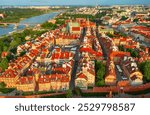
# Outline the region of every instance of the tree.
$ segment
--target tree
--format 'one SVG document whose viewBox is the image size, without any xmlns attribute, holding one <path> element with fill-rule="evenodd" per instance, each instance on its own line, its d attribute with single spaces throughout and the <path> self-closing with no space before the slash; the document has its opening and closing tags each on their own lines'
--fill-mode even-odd
<svg viewBox="0 0 150 115">
<path fill-rule="evenodd" d="M 125 51 L 125 49 L 123 45 L 119 45 L 118 47 L 120 51 Z"/>
<path fill-rule="evenodd" d="M 127 20 L 129 18 L 125 16 L 122 16 L 120 20 L 123 21 Z"/>
<path fill-rule="evenodd" d="M 71 98 L 72 96 L 72 91 L 70 89 L 66 91 L 66 96 L 67 98 Z"/>
<path fill-rule="evenodd" d="M 131 54 L 132 57 L 139 57 L 139 56 L 138 52 L 134 51 L 132 51 Z"/>
<path fill-rule="evenodd" d="M 3 51 L 7 51 L 8 49 L 8 47 L 7 46 L 3 46 Z"/>
<path fill-rule="evenodd" d="M 6 57 L 8 61 L 12 60 L 16 57 L 14 55 L 10 54 L 9 53 Z"/>
<path fill-rule="evenodd" d="M 108 33 L 107 33 L 107 37 L 108 36 L 111 38 L 115 37 L 112 35 L 114 34 Z"/>
<path fill-rule="evenodd" d="M 44 23 L 40 26 L 46 29 L 56 29 L 57 26 L 55 26 L 57 25 L 50 22 L 46 22 Z"/>
<path fill-rule="evenodd" d="M 10 52 L 14 54 L 18 53 L 17 52 L 17 47 L 14 47 L 10 49 Z"/>
<path fill-rule="evenodd" d="M 126 51 L 129 52 L 130 52 L 131 56 L 137 58 L 135 57 L 139 57 L 139 56 L 138 52 L 133 49 L 129 48 L 127 48 Z"/>
<path fill-rule="evenodd" d="M 139 66 L 140 70 L 143 74 L 144 75 L 144 79 L 147 79 L 145 80 L 150 81 L 150 61 L 144 61 L 146 62 L 142 62 Z"/>
<path fill-rule="evenodd" d="M 0 88 L 5 88 L 6 86 L 7 85 L 3 82 L 0 83 Z"/>
<path fill-rule="evenodd" d="M 104 78 L 103 80 L 100 80 L 96 82 L 96 86 L 104 86 L 105 84 Z"/>
<path fill-rule="evenodd" d="M 137 22 L 136 23 L 140 20 L 136 18 L 136 19 L 133 20 L 133 22 Z"/>
<path fill-rule="evenodd" d="M 4 72 L 6 68 L 7 70 L 8 66 L 8 62 L 7 58 L 3 58 L 0 64 L 0 68 L 1 67 Z"/>
<path fill-rule="evenodd" d="M 105 74 L 105 72 L 103 68 L 102 68 L 98 70 L 96 74 L 96 75 L 98 79 L 99 80 L 103 80 L 103 78 Z"/>
<path fill-rule="evenodd" d="M 147 80 L 150 81 L 150 61 L 146 61 L 145 65 L 144 66 L 144 78 L 145 76 Z"/>
<path fill-rule="evenodd" d="M 22 56 L 26 54 L 26 51 L 22 51 L 20 54 L 20 56 Z"/>
<path fill-rule="evenodd" d="M 102 80 L 105 74 L 105 67 L 100 61 L 96 61 L 96 66 L 95 64 L 96 68 L 95 66 L 96 70 L 96 75 L 99 80 Z"/>
<path fill-rule="evenodd" d="M 10 43 L 10 47 L 12 48 L 17 46 L 18 44 L 18 42 L 14 40 Z"/>
<path fill-rule="evenodd" d="M 4 72 L 6 68 L 7 70 L 8 66 L 8 62 L 7 58 L 3 58 L 0 64 L 0 68 L 1 67 Z"/>
<path fill-rule="evenodd" d="M 96 86 L 104 86 L 105 82 L 104 81 L 105 70 L 105 66 L 102 62 L 98 61 L 97 60 L 95 65 L 96 73 L 96 79 L 97 77 L 96 82 Z"/>
<path fill-rule="evenodd" d="M 31 34 L 32 32 L 32 30 L 30 29 L 25 29 L 23 32 L 25 35 L 26 36 Z"/>
</svg>

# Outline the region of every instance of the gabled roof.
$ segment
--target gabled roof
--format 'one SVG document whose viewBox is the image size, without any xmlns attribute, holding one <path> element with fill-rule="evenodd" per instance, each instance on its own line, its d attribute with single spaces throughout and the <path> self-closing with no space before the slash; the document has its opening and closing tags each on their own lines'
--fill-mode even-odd
<svg viewBox="0 0 150 115">
<path fill-rule="evenodd" d="M 83 74 L 82 72 L 78 74 L 76 79 L 79 78 L 83 79 L 88 80 L 87 76 L 84 75 L 86 74 Z"/>
</svg>

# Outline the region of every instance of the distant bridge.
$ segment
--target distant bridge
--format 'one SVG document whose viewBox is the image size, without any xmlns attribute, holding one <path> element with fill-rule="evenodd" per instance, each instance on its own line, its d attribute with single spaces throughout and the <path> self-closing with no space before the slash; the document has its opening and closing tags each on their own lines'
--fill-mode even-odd
<svg viewBox="0 0 150 115">
<path fill-rule="evenodd" d="M 0 24 L 4 25 L 5 26 L 12 24 L 13 25 L 16 27 L 18 27 L 20 25 L 24 25 L 25 27 L 29 27 L 29 25 L 33 25 L 33 23 L 6 23 L 0 22 Z M 36 25 L 40 24 L 38 23 L 36 24 L 34 25 Z"/>
</svg>

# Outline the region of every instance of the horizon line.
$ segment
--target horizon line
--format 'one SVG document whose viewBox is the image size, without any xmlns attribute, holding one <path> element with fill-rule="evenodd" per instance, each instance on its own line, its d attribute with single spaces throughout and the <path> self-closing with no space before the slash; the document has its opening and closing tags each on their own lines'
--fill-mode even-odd
<svg viewBox="0 0 150 115">
<path fill-rule="evenodd" d="M 0 6 L 113 6 L 117 5 L 122 6 L 142 6 L 142 5 L 146 6 L 150 6 L 150 4 L 119 4 L 105 5 L 99 5 L 101 4 L 95 5 L 1 5 L 0 3 Z"/>
</svg>

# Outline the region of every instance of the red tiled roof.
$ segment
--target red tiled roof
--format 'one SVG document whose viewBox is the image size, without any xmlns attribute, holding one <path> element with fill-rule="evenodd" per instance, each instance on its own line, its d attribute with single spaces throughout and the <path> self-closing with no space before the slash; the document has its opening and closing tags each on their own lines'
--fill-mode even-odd
<svg viewBox="0 0 150 115">
<path fill-rule="evenodd" d="M 74 55 L 70 52 L 61 52 L 57 53 L 53 53 L 52 56 L 51 60 L 52 58 L 52 60 L 57 59 L 70 59 L 68 58 L 73 56 Z"/>
<path fill-rule="evenodd" d="M 34 79 L 34 77 L 33 76 L 30 76 L 26 77 L 20 77 L 18 81 L 17 80 L 17 84 L 28 84 L 33 83 Z"/>
<path fill-rule="evenodd" d="M 82 78 L 86 80 L 88 79 L 86 75 L 85 77 L 85 74 L 81 73 L 79 74 L 78 74 L 77 78 Z"/>
<path fill-rule="evenodd" d="M 72 27 L 72 31 L 80 31 L 82 29 L 79 27 Z"/>
<path fill-rule="evenodd" d="M 8 52 L 2 52 L 1 57 L 3 58 L 7 56 Z"/>
<path fill-rule="evenodd" d="M 69 84 L 69 77 L 63 74 L 52 74 L 50 75 L 43 75 L 39 77 L 38 82 L 38 83 L 42 84 L 47 83 L 60 81 L 61 82 L 68 82 Z"/>
</svg>

